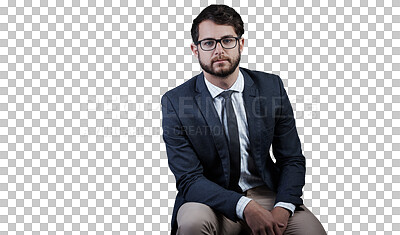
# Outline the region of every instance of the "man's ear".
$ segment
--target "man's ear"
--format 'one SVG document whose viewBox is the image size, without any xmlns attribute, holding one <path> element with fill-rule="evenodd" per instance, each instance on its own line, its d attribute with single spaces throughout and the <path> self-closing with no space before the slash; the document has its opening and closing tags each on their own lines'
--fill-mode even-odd
<svg viewBox="0 0 400 235">
<path fill-rule="evenodd" d="M 240 38 L 239 40 L 240 44 L 240 51 L 242 54 L 244 46 L 244 40 L 245 42 L 244 38 Z"/>
<path fill-rule="evenodd" d="M 198 47 L 193 43 L 192 42 L 190 46 L 193 53 L 195 57 L 196 56 L 197 59 L 198 57 Z"/>
</svg>

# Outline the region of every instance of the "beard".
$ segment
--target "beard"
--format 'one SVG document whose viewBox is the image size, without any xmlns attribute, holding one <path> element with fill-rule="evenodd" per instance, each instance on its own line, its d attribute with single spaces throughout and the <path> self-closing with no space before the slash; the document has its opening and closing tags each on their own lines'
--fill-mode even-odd
<svg viewBox="0 0 400 235">
<path fill-rule="evenodd" d="M 218 57 L 211 61 L 210 65 L 205 63 L 201 60 L 200 54 L 198 54 L 198 57 L 199 63 L 202 69 L 206 72 L 217 77 L 219 77 L 223 78 L 228 76 L 234 72 L 238 66 L 241 58 L 241 54 L 239 49 L 238 52 L 238 56 L 233 58 L 233 59 L 225 57 Z M 227 68 L 225 68 L 222 66 L 218 66 L 217 69 L 214 68 L 213 65 L 217 60 L 221 60 L 221 59 L 225 60 L 229 64 Z"/>
</svg>

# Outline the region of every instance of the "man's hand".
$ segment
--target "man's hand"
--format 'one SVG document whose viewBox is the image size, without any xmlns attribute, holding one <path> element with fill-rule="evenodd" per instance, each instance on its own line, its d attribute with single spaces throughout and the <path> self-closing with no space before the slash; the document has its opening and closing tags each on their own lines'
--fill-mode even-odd
<svg viewBox="0 0 400 235">
<path fill-rule="evenodd" d="M 251 230 L 253 235 L 281 235 L 286 227 L 284 223 L 279 222 L 277 218 L 275 218 L 271 212 L 263 208 L 263 207 L 253 200 L 247 204 L 244 210 L 244 217 L 247 224 Z M 276 213 L 277 216 L 281 214 L 282 213 Z M 286 222 L 287 225 L 287 219 Z"/>
<path fill-rule="evenodd" d="M 284 208 L 277 206 L 279 207 L 275 207 L 271 212 L 272 216 L 280 223 L 285 225 L 282 227 L 280 227 L 281 232 L 283 235 L 283 233 L 286 229 L 289 217 L 290 217 L 290 212 Z"/>
</svg>

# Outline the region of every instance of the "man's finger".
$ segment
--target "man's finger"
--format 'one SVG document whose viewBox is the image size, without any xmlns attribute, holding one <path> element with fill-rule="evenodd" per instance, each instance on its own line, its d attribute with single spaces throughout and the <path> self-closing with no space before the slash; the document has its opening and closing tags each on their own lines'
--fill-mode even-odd
<svg viewBox="0 0 400 235">
<path fill-rule="evenodd" d="M 268 227 L 267 230 L 267 234 L 270 235 L 276 235 L 275 230 L 274 232 L 275 228 L 273 227 Z"/>
<path fill-rule="evenodd" d="M 262 231 L 260 231 L 259 234 L 262 235 L 268 235 L 268 233 L 264 230 Z"/>
<path fill-rule="evenodd" d="M 252 235 L 268 235 L 270 234 L 265 231 L 266 230 L 261 230 L 259 231 L 252 231 Z"/>
<path fill-rule="evenodd" d="M 274 228 L 274 231 L 276 235 L 281 235 L 282 233 L 281 229 L 279 228 L 278 224 L 275 224 L 273 228 Z"/>
</svg>

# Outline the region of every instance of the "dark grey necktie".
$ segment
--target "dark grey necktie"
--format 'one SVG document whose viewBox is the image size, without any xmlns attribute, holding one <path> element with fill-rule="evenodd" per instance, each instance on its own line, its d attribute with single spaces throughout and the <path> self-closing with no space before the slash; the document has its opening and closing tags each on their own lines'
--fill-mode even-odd
<svg viewBox="0 0 400 235">
<path fill-rule="evenodd" d="M 232 97 L 233 90 L 229 90 L 221 93 L 220 96 L 224 97 L 225 103 L 222 112 L 222 119 L 225 126 L 224 119 L 224 114 L 226 114 L 227 126 L 228 133 L 227 137 L 229 138 L 229 144 L 230 166 L 230 176 L 229 189 L 239 192 L 243 192 L 242 191 L 238 184 L 240 175 L 240 146 L 238 128 L 237 120 L 232 103 Z"/>
</svg>

